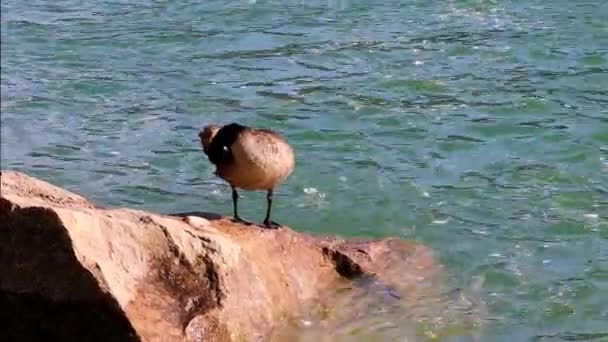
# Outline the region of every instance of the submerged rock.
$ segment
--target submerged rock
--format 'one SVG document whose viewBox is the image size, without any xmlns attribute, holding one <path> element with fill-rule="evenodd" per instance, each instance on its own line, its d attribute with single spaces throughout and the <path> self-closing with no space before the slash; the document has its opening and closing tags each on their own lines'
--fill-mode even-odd
<svg viewBox="0 0 608 342">
<path fill-rule="evenodd" d="M 299 317 L 344 284 L 370 278 L 388 299 L 414 302 L 429 290 L 429 282 L 439 274 L 430 248 L 397 239 L 370 241 L 352 241 L 331 237 L 317 237 L 297 232 L 286 227 L 276 230 L 238 224 L 225 217 L 200 213 L 164 215 L 129 209 L 110 209 L 98 207 L 82 197 L 19 172 L 1 171 L 0 224 L 0 319 L 6 327 L 2 333 L 8 340 L 159 341 L 246 341 L 267 339 L 275 328 L 295 317 Z"/>
</svg>

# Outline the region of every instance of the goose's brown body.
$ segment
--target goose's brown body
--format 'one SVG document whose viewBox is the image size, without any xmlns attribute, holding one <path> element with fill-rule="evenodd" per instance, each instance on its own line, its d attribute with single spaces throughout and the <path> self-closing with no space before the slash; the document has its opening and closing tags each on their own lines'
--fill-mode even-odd
<svg viewBox="0 0 608 342">
<path fill-rule="evenodd" d="M 281 135 L 271 130 L 252 128 L 233 123 L 222 127 L 215 125 L 206 126 L 199 134 L 204 151 L 212 163 L 216 165 L 216 174 L 230 184 L 233 189 L 233 197 L 236 193 L 236 188 L 247 190 L 264 190 L 268 191 L 269 208 L 272 201 L 272 192 L 293 172 L 295 165 L 295 159 L 293 149 Z M 235 215 L 238 220 L 238 215 L 236 211 L 236 199 L 234 199 Z M 268 209 L 267 217 L 265 223 L 268 219 L 269 213 Z"/>
<path fill-rule="evenodd" d="M 217 165 L 217 175 L 234 186 L 246 190 L 272 190 L 282 183 L 293 171 L 295 164 L 293 150 L 282 137 L 272 131 L 264 130 L 256 130 L 248 128 L 241 132 L 238 137 L 230 147 L 232 154 L 232 161 L 227 163 L 221 163 Z"/>
</svg>

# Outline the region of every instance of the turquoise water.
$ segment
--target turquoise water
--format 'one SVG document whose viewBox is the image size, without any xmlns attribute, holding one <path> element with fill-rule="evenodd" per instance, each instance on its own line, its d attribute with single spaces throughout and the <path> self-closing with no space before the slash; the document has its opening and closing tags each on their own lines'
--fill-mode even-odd
<svg viewBox="0 0 608 342">
<path fill-rule="evenodd" d="M 231 214 L 230 189 L 212 174 L 213 170 L 201 151 L 196 134 L 204 124 L 233 121 L 276 129 L 285 134 L 297 152 L 297 169 L 275 196 L 274 219 L 302 231 L 371 237 L 398 236 L 431 245 L 449 274 L 447 286 L 458 290 L 478 281 L 479 295 L 488 312 L 479 336 L 481 341 L 513 341 L 608 340 L 608 2 L 599 1 L 513 1 L 457 0 L 448 1 L 298 0 L 174 2 L 158 1 L 2 1 L 1 38 L 1 168 L 21 170 L 80 193 L 102 205 L 127 206 L 163 212 L 208 211 Z M 264 217 L 264 193 L 242 193 L 241 216 L 258 221 Z M 457 331 L 451 337 L 464 341 L 469 332 Z"/>
</svg>

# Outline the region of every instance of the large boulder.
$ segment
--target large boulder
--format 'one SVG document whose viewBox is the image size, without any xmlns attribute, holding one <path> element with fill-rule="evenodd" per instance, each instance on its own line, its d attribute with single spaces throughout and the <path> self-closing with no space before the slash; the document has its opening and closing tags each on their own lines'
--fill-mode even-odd
<svg viewBox="0 0 608 342">
<path fill-rule="evenodd" d="M 287 227 L 276 230 L 238 224 L 217 215 L 194 213 L 168 216 L 135 210 L 101 208 L 78 195 L 18 172 L 1 171 L 0 230 L 0 319 L 5 327 L 1 333 L 10 340 L 151 341 L 246 341 L 267 339 L 275 327 L 313 307 L 333 289 L 358 279 L 372 279 L 394 297 L 414 301 L 421 291 L 428 291 L 428 280 L 434 278 L 438 270 L 430 248 L 397 239 L 370 241 L 350 241 L 334 237 L 317 237 L 297 232 Z"/>
</svg>

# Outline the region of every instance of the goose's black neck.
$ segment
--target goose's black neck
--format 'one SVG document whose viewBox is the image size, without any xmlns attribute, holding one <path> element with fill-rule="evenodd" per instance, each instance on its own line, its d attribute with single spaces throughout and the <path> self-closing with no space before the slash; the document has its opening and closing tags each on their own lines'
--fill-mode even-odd
<svg viewBox="0 0 608 342">
<path fill-rule="evenodd" d="M 214 164 L 217 165 L 224 163 L 228 163 L 232 162 L 233 157 L 231 149 L 232 144 L 238 139 L 239 134 L 247 128 L 247 127 L 235 123 L 231 123 L 222 127 L 216 134 L 211 143 L 208 156 L 210 161 Z"/>
</svg>

